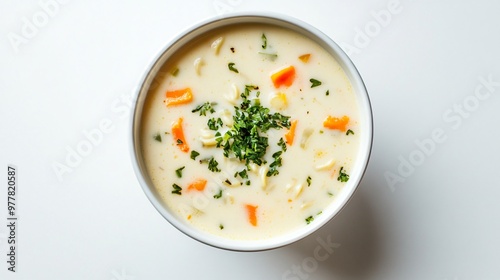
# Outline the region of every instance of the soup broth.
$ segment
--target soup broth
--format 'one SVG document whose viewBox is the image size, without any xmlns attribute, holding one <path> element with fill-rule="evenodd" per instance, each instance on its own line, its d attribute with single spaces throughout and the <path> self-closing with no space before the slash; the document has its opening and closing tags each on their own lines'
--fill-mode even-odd
<svg viewBox="0 0 500 280">
<path fill-rule="evenodd" d="M 350 82 L 341 66 L 328 52 L 312 40 L 296 32 L 275 26 L 259 24 L 248 24 L 216 29 L 186 45 L 165 63 L 150 88 L 142 115 L 141 144 L 142 152 L 149 176 L 166 206 L 182 220 L 200 230 L 231 239 L 252 240 L 272 238 L 309 225 L 331 204 L 349 179 L 349 173 L 357 156 L 361 133 L 357 100 Z"/>
</svg>

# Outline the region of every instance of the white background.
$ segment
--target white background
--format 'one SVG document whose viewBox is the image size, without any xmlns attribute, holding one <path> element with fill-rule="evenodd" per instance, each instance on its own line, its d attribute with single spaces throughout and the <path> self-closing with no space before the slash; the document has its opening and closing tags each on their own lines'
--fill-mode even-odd
<svg viewBox="0 0 500 280">
<path fill-rule="evenodd" d="M 68 1 L 46 9 L 36 1 L 3 0 L 0 6 L 0 186 L 0 279 L 103 279 L 107 280 L 174 279 L 424 279 L 456 280 L 500 279 L 500 186 L 499 181 L 500 125 L 500 2 L 492 0 L 470 1 L 412 1 L 408 0 L 344 1 L 257 1 L 251 0 L 161 1 Z M 266 252 L 242 253 L 219 250 L 199 243 L 183 235 L 162 218 L 148 201 L 136 179 L 130 162 L 128 101 L 145 69 L 160 50 L 176 35 L 196 22 L 225 12 L 272 11 L 290 15 L 314 25 L 347 49 L 365 81 L 373 105 L 375 128 L 373 153 L 366 175 L 354 197 L 341 214 L 312 236 L 287 247 Z M 16 273 L 7 271 L 7 170 L 7 164 L 17 165 L 19 183 L 17 191 L 18 241 Z M 54 164 L 68 165 L 68 153 L 86 140 L 85 133 L 98 129 L 102 121 L 112 126 L 85 156 L 62 174 L 54 171 Z M 313 252 L 319 245 L 318 238 L 340 244 L 324 261 L 316 260 Z M 434 131 L 441 131 L 445 140 L 428 144 Z M 427 155 L 419 150 L 418 141 L 427 143 Z M 481 78 L 493 81 L 489 90 L 480 83 Z M 406 160 L 414 168 L 397 169 Z M 474 96 L 476 88 L 480 89 L 482 101 Z M 457 110 L 465 104 L 462 115 Z"/>
</svg>

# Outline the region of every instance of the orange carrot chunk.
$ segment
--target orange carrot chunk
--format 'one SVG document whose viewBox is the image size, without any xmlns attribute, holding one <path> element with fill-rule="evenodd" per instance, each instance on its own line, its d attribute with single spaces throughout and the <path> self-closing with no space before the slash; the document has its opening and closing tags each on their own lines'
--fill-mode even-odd
<svg viewBox="0 0 500 280">
<path fill-rule="evenodd" d="M 344 116 L 340 118 L 329 116 L 328 116 L 323 123 L 324 128 L 335 129 L 345 132 L 346 131 L 346 127 L 349 121 L 349 117 L 348 116 Z"/>
<path fill-rule="evenodd" d="M 248 217 L 249 222 L 254 226 L 257 226 L 257 220 L 256 211 L 258 206 L 255 206 L 248 204 L 245 205 L 247 211 Z"/>
<path fill-rule="evenodd" d="M 167 91 L 166 93 L 166 97 L 165 102 L 166 106 L 171 106 L 185 104 L 189 103 L 192 101 L 193 97 L 191 89 L 189 87 L 187 88 L 171 91 Z"/>
<path fill-rule="evenodd" d="M 282 86 L 284 86 L 289 87 L 293 82 L 295 78 L 295 70 L 294 66 L 289 66 L 287 67 L 282 69 L 272 74 L 271 77 L 273 83 L 276 89 Z"/>
<path fill-rule="evenodd" d="M 295 133 L 296 127 L 298 120 L 292 120 L 290 128 L 286 134 L 285 132 L 285 141 L 288 145 L 292 145 L 294 140 Z"/>
<path fill-rule="evenodd" d="M 204 190 L 207 183 L 207 180 L 203 179 L 197 179 L 197 180 L 193 182 L 190 184 L 189 185 L 187 189 L 189 191 L 194 190 L 198 191 L 202 191 Z"/>
<path fill-rule="evenodd" d="M 173 140 L 174 138 L 175 143 L 179 148 L 180 150 L 184 152 L 188 152 L 189 151 L 189 147 L 185 139 L 182 124 L 183 120 L 184 119 L 180 118 L 175 122 L 173 123 L 171 128 L 172 130 Z"/>
<path fill-rule="evenodd" d="M 299 57 L 299 58 L 302 62 L 307 63 L 309 61 L 310 55 L 311 54 L 304 54 L 300 56 Z"/>
</svg>

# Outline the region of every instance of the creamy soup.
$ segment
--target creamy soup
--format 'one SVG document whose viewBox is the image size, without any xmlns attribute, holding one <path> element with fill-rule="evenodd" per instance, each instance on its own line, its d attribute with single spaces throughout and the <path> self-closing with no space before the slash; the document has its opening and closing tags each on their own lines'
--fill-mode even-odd
<svg viewBox="0 0 500 280">
<path fill-rule="evenodd" d="M 204 35 L 186 46 L 169 59 L 155 79 L 148 94 L 142 118 L 141 146 L 148 173 L 164 204 L 182 220 L 203 231 L 232 239 L 249 240 L 272 238 L 310 225 L 335 199 L 346 183 L 358 152 L 360 135 L 359 112 L 355 94 L 344 71 L 330 54 L 315 42 L 296 32 L 274 26 L 255 24 L 221 28 Z"/>
</svg>

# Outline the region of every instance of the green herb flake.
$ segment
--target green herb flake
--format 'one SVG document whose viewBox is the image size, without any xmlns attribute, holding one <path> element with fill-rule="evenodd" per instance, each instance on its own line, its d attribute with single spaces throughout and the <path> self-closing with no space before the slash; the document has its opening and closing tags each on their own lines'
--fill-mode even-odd
<svg viewBox="0 0 500 280">
<path fill-rule="evenodd" d="M 215 109 L 212 107 L 218 104 L 215 102 L 206 102 L 202 104 L 201 104 L 191 111 L 192 113 L 199 112 L 199 115 L 202 116 L 206 116 L 206 112 L 213 113 L 215 112 Z"/>
<path fill-rule="evenodd" d="M 229 70 L 235 72 L 235 73 L 239 73 L 239 71 L 234 67 L 235 65 L 236 64 L 232 62 L 231 61 L 228 65 Z"/>
<path fill-rule="evenodd" d="M 222 193 L 223 191 L 221 188 L 218 193 L 213 196 L 215 199 L 218 199 L 222 197 Z"/>
<path fill-rule="evenodd" d="M 239 175 L 242 179 L 248 179 L 248 177 L 247 170 L 245 169 L 239 172 L 236 172 L 234 176 L 235 178 Z"/>
<path fill-rule="evenodd" d="M 223 122 L 222 122 L 221 118 L 212 118 L 208 120 L 207 125 L 209 129 L 215 131 L 219 129 L 219 128 L 223 126 Z"/>
<path fill-rule="evenodd" d="M 277 144 L 285 153 L 287 149 L 287 146 L 283 138 L 280 138 L 280 139 Z"/>
<path fill-rule="evenodd" d="M 325 94 L 327 95 L 325 96 L 329 96 L 330 92 L 329 94 L 329 90 L 327 90 Z"/>
<path fill-rule="evenodd" d="M 212 156 L 208 162 L 208 169 L 213 172 L 219 172 L 222 170 L 218 168 L 218 163 Z"/>
<path fill-rule="evenodd" d="M 212 119 L 209 119 L 207 123 L 209 129 L 210 128 L 211 130 L 215 130 L 220 129 L 217 126 L 217 124 L 215 120 L 215 118 L 210 118 Z"/>
<path fill-rule="evenodd" d="M 159 141 L 157 142 L 162 142 L 162 139 L 160 134 L 158 133 L 153 136 L 154 140 Z"/>
<path fill-rule="evenodd" d="M 179 72 L 179 68 L 177 67 L 175 67 L 175 68 L 170 71 L 172 72 L 170 72 L 172 76 L 176 77 L 177 76 Z"/>
<path fill-rule="evenodd" d="M 261 37 L 262 41 L 262 45 L 261 46 L 264 51 L 258 51 L 259 54 L 267 56 L 272 61 L 276 59 L 278 55 L 277 54 L 275 51 L 267 49 L 268 43 L 267 44 L 267 39 L 264 33 L 263 33 Z"/>
<path fill-rule="evenodd" d="M 173 186 L 172 184 L 174 191 L 173 189 L 171 193 L 174 194 L 181 195 L 182 188 L 178 185 L 174 183 Z"/>
<path fill-rule="evenodd" d="M 248 179 L 248 175 L 246 169 L 245 169 L 240 172 L 239 173 L 240 177 L 244 179 Z"/>
<path fill-rule="evenodd" d="M 322 214 L 322 211 L 321 211 L 316 214 L 318 215 Z"/>
<path fill-rule="evenodd" d="M 264 33 L 263 33 L 261 37 L 262 41 L 262 49 L 266 49 L 267 47 L 267 39 Z"/>
<path fill-rule="evenodd" d="M 222 231 L 224 228 L 225 227 L 221 224 L 220 223 L 219 227 Z"/>
<path fill-rule="evenodd" d="M 313 88 L 321 85 L 322 83 L 321 81 L 311 78 L 310 80 L 311 84 L 311 88 Z"/>
<path fill-rule="evenodd" d="M 306 181 L 309 187 L 311 184 L 312 178 L 310 177 L 312 176 L 308 176 L 306 180 Z"/>
<path fill-rule="evenodd" d="M 182 178 L 182 172 L 184 168 L 185 170 L 185 166 L 184 166 L 176 170 L 175 171 L 175 172 L 178 178 Z"/>
<path fill-rule="evenodd" d="M 183 143 L 184 142 L 180 139 L 177 139 L 176 143 L 177 141 L 177 145 L 182 145 Z"/>
<path fill-rule="evenodd" d="M 195 160 L 197 156 L 201 155 L 200 154 L 200 153 L 194 150 L 192 150 L 190 154 L 190 158 L 193 160 Z"/>
<path fill-rule="evenodd" d="M 275 176 L 279 174 L 278 167 L 281 167 L 282 165 L 282 159 L 281 157 L 282 151 L 277 151 L 279 152 L 275 152 L 272 156 L 274 159 L 274 160 L 269 166 L 269 170 L 266 175 L 268 177 Z"/>
<path fill-rule="evenodd" d="M 347 182 L 349 179 L 349 175 L 342 170 L 344 170 L 342 166 L 339 171 L 339 175 L 337 179 L 338 181 L 343 182 Z"/>
<path fill-rule="evenodd" d="M 355 133 L 350 129 L 348 129 L 346 133 L 346 135 L 350 135 L 350 134 L 354 135 Z"/>
<path fill-rule="evenodd" d="M 276 53 L 272 53 L 260 51 L 257 53 L 259 54 L 268 56 L 271 60 L 275 60 L 278 56 L 278 54 Z"/>
<path fill-rule="evenodd" d="M 312 216 L 310 216 L 305 219 L 305 220 L 307 224 L 310 224 L 313 220 L 314 222 L 314 217 Z"/>
<path fill-rule="evenodd" d="M 327 192 L 327 193 L 330 197 L 334 196 L 334 194 L 330 192 Z"/>
</svg>

